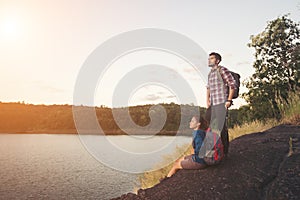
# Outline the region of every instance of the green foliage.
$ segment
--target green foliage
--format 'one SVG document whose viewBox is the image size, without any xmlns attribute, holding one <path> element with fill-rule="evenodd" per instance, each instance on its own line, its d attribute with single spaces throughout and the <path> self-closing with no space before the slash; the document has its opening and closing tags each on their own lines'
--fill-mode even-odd
<svg viewBox="0 0 300 200">
<path fill-rule="evenodd" d="M 288 102 L 280 103 L 279 101 L 279 107 L 282 117 L 282 123 L 288 123 L 298 125 L 300 125 L 300 95 L 299 91 L 297 92 L 289 92 L 289 97 L 287 101 Z"/>
<path fill-rule="evenodd" d="M 250 79 L 246 80 L 243 84 L 250 90 L 242 95 L 249 104 L 249 109 L 252 119 L 264 120 L 268 118 L 274 118 L 278 119 L 282 118 L 278 103 L 288 103 L 288 96 L 289 92 L 294 92 L 299 90 L 300 83 L 299 79 L 300 69 L 300 35 L 299 24 L 296 23 L 289 19 L 287 15 L 281 17 L 269 22 L 264 31 L 255 36 L 251 36 L 251 43 L 248 44 L 249 47 L 253 47 L 256 51 L 255 56 L 256 59 L 253 65 L 255 72 Z"/>
</svg>

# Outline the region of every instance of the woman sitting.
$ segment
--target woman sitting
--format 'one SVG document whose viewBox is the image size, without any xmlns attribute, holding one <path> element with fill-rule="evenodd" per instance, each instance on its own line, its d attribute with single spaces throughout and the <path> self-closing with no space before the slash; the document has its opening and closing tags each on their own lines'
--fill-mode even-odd
<svg viewBox="0 0 300 200">
<path fill-rule="evenodd" d="M 191 155 L 188 155 L 183 157 L 179 159 L 175 162 L 173 167 L 168 174 L 167 177 L 171 177 L 178 169 L 201 169 L 207 166 L 204 160 L 198 156 L 198 155 L 203 144 L 204 139 L 206 134 L 205 130 L 208 128 L 208 124 L 206 120 L 203 117 L 193 116 L 190 122 L 190 128 L 193 129 L 193 138 L 192 143 L 193 151 Z"/>
</svg>

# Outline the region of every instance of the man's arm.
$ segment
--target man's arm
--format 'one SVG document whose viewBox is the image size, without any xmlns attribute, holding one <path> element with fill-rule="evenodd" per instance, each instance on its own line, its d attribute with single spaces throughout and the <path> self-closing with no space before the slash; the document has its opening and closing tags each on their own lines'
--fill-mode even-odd
<svg viewBox="0 0 300 200">
<path fill-rule="evenodd" d="M 236 89 L 235 81 L 232 75 L 227 68 L 223 67 L 222 73 L 221 73 L 223 78 L 229 87 L 229 93 L 228 98 L 227 100 L 231 101 L 234 94 L 234 90 Z M 228 108 L 232 105 L 231 104 L 230 102 L 226 102 L 225 107 Z"/>
<path fill-rule="evenodd" d="M 206 97 L 207 103 L 207 109 L 209 107 L 211 102 L 210 101 L 210 90 L 211 89 L 207 88 L 207 93 Z M 232 95 L 233 95 L 233 94 L 232 93 Z"/>
<path fill-rule="evenodd" d="M 226 109 L 228 109 L 232 104 L 232 99 L 234 92 L 234 88 L 233 90 L 230 86 L 229 88 L 229 93 L 228 98 L 225 104 Z"/>
<path fill-rule="evenodd" d="M 232 100 L 234 93 L 234 88 L 233 90 L 230 86 L 229 88 L 229 93 L 228 100 Z"/>
<path fill-rule="evenodd" d="M 207 108 L 210 107 L 211 104 L 210 99 L 210 90 L 209 81 L 211 72 L 209 72 L 207 81 L 208 81 L 206 86 L 207 90 L 206 99 L 207 104 Z"/>
</svg>

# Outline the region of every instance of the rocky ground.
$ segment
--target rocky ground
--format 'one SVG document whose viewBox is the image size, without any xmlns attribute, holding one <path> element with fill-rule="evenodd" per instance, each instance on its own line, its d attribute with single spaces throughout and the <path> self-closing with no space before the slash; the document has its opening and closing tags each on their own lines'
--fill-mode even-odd
<svg viewBox="0 0 300 200">
<path fill-rule="evenodd" d="M 176 199 L 241 199 L 245 200 L 262 199 L 300 199 L 300 126 L 286 125 L 281 125 L 265 131 L 242 136 L 234 140 L 230 144 L 230 149 L 228 158 L 221 163 L 220 165 L 206 168 L 201 170 L 180 170 L 170 178 L 165 180 L 151 188 L 145 189 L 140 189 L 137 194 L 129 193 L 116 198 L 114 200 L 139 199 L 155 200 Z"/>
</svg>

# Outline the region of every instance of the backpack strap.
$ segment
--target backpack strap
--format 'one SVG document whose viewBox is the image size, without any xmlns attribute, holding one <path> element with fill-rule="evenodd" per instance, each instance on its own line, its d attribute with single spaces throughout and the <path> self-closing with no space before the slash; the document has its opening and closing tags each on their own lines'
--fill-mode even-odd
<svg viewBox="0 0 300 200">
<path fill-rule="evenodd" d="M 218 71 L 217 75 L 219 80 L 222 80 L 225 85 L 227 85 L 224 83 L 224 79 L 221 71 L 222 69 L 221 70 L 222 66 L 218 66 L 218 70 L 217 68 Z"/>
<path fill-rule="evenodd" d="M 210 72 L 208 74 L 208 81 L 210 77 L 212 71 L 210 69 Z"/>
<path fill-rule="evenodd" d="M 221 72 L 221 66 L 218 66 L 217 71 L 218 69 L 218 71 L 217 75 L 219 80 L 224 80 Z M 211 74 L 212 70 L 211 69 L 208 75 L 208 80 Z"/>
</svg>

